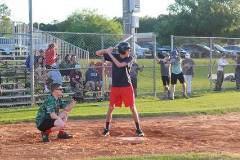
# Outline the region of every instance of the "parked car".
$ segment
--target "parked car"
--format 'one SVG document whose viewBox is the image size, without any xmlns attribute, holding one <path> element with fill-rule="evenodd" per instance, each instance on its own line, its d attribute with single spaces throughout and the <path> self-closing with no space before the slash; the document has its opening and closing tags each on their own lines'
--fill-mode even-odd
<svg viewBox="0 0 240 160">
<path fill-rule="evenodd" d="M 153 56 L 154 53 L 153 51 L 154 49 L 154 44 L 151 42 L 138 42 L 139 45 L 144 48 L 148 48 Z M 160 46 L 157 42 L 156 45 L 156 52 L 157 56 L 159 53 L 160 55 L 162 51 L 166 52 L 164 51 L 170 51 L 170 48 L 162 48 L 162 46 Z"/>
<path fill-rule="evenodd" d="M 224 48 L 218 44 L 213 44 L 214 51 L 215 50 L 216 50 L 220 52 L 220 53 L 231 54 L 234 52 L 230 50 L 228 50 Z"/>
<path fill-rule="evenodd" d="M 240 46 L 236 45 L 230 45 L 222 47 L 225 48 L 227 50 L 234 52 L 240 52 Z"/>
<path fill-rule="evenodd" d="M 210 55 L 211 49 L 207 46 L 203 44 L 184 44 L 180 47 L 182 48 L 186 51 L 190 53 L 192 56 L 192 57 L 196 58 L 209 57 Z M 212 50 L 213 54 L 218 54 L 221 52 L 214 50 Z"/>
<path fill-rule="evenodd" d="M 150 56 L 152 56 L 152 54 L 149 48 L 144 48 L 140 46 L 137 44 L 135 44 L 135 49 L 137 57 L 138 58 L 144 58 Z"/>
<path fill-rule="evenodd" d="M 0 55 L 11 55 L 13 50 L 14 49 L 8 46 L 2 45 L 0 47 Z"/>
</svg>

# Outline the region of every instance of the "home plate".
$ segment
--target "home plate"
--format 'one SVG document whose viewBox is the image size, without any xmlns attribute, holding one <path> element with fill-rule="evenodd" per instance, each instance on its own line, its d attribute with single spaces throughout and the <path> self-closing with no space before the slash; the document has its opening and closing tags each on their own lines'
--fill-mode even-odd
<svg viewBox="0 0 240 160">
<path fill-rule="evenodd" d="M 145 140 L 147 139 L 143 137 L 118 137 L 117 139 L 125 143 L 129 143 L 136 144 L 141 143 Z"/>
</svg>

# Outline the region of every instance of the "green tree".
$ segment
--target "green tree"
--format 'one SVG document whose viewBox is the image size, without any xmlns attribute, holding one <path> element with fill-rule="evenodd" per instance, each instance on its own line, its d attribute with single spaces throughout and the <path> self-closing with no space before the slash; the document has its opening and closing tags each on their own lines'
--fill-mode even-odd
<svg viewBox="0 0 240 160">
<path fill-rule="evenodd" d="M 91 33 L 107 33 L 118 34 L 122 34 L 122 25 L 118 22 L 115 20 L 109 19 L 102 15 L 97 14 L 96 11 L 97 10 L 84 10 L 82 11 L 77 11 L 75 12 L 70 16 L 65 21 L 60 24 L 60 29 L 64 31 L 72 32 Z"/>
<path fill-rule="evenodd" d="M 11 11 L 7 6 L 6 4 L 0 4 L 0 33 L 11 33 L 12 29 L 12 26 L 11 21 L 9 17 L 11 15 Z"/>
<path fill-rule="evenodd" d="M 72 33 L 64 34 L 55 34 L 53 35 L 57 37 L 63 39 L 68 42 L 74 45 L 89 51 L 91 55 L 89 56 L 91 56 L 95 55 L 95 51 L 101 48 L 102 47 L 102 43 L 103 39 L 105 43 L 105 47 L 110 45 L 114 45 L 113 41 L 114 42 L 120 39 L 119 35 L 123 33 L 122 26 L 120 22 L 116 19 L 110 19 L 102 15 L 97 14 L 95 10 L 83 10 L 81 11 L 77 11 L 68 17 L 65 21 L 57 23 L 51 24 L 40 24 L 40 29 L 42 30 L 64 32 L 69 32 L 80 33 L 78 34 L 70 34 Z M 102 33 L 115 34 L 116 36 L 103 36 L 92 34 L 90 34 L 86 35 L 81 33 Z"/>
<path fill-rule="evenodd" d="M 141 33 L 153 32 L 154 31 L 154 27 L 157 22 L 157 19 L 153 17 L 146 16 L 144 17 L 140 17 L 139 22 L 139 27 L 138 32 Z"/>
<path fill-rule="evenodd" d="M 228 35 L 234 32 L 238 32 L 240 22 L 239 18 L 240 8 L 240 0 L 175 0 L 174 4 L 169 6 L 168 11 L 169 9 L 169 15 L 162 16 L 158 18 L 158 24 L 155 25 L 155 31 L 158 35 L 162 42 L 169 42 L 171 34 L 177 35 L 192 36 L 221 36 Z M 166 35 L 169 35 L 168 40 L 166 39 Z"/>
</svg>

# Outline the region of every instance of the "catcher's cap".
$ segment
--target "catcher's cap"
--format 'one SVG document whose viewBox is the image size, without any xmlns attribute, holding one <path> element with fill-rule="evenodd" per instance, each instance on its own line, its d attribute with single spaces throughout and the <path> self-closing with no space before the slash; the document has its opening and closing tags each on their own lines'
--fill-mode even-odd
<svg viewBox="0 0 240 160">
<path fill-rule="evenodd" d="M 57 89 L 58 89 L 62 90 L 62 88 L 61 84 L 55 83 L 54 82 L 51 86 L 51 90 L 52 92 Z"/>
<path fill-rule="evenodd" d="M 122 53 L 128 50 L 129 49 L 131 49 L 131 47 L 129 43 L 127 42 L 122 42 L 117 46 L 118 48 L 118 52 L 121 53 Z"/>
</svg>

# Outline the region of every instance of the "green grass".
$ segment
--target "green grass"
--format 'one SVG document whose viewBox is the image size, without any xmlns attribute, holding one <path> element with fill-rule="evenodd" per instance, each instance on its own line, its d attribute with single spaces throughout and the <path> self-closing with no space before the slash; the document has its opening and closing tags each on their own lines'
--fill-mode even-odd
<svg viewBox="0 0 240 160">
<path fill-rule="evenodd" d="M 107 160 L 111 159 L 118 160 L 236 160 L 240 159 L 240 156 L 238 155 L 228 155 L 207 153 L 198 154 L 194 153 L 189 154 L 189 153 L 187 154 L 174 154 L 168 155 L 150 156 L 132 157 L 120 157 L 98 158 L 94 159 L 97 160 Z"/>
<path fill-rule="evenodd" d="M 236 101 L 239 97 L 239 92 L 235 91 L 226 91 L 220 93 L 208 92 L 194 95 L 194 97 L 189 99 L 184 99 L 180 97 L 172 101 L 165 101 L 156 99 L 152 97 L 141 98 L 136 101 L 138 111 L 142 117 L 149 116 L 175 115 L 182 115 L 205 114 L 221 114 L 231 112 L 239 112 L 240 108 L 239 103 L 236 103 Z M 108 102 L 102 102 L 100 103 L 86 103 L 78 104 L 73 110 L 70 115 L 70 118 L 74 119 L 93 118 L 104 118 L 108 107 Z M 11 123 L 27 121 L 34 121 L 35 116 L 37 111 L 37 107 L 25 108 L 0 108 L 0 123 Z M 114 110 L 114 117 L 131 117 L 130 111 L 124 107 Z"/>
</svg>

